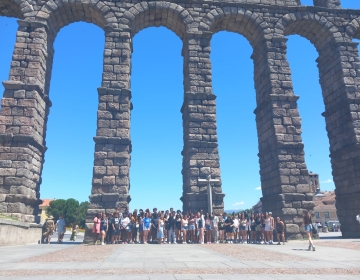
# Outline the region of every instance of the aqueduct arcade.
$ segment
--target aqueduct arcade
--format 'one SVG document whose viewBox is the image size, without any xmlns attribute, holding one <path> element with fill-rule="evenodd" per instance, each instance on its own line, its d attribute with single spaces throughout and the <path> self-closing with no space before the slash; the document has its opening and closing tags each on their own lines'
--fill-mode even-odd
<svg viewBox="0 0 360 280">
<path fill-rule="evenodd" d="M 206 184 L 198 182 L 209 174 L 220 182 L 214 186 L 213 207 L 218 212 L 224 209 L 218 149 L 216 118 L 216 96 L 212 91 L 212 76 L 210 56 L 210 41 L 213 34 L 221 30 L 236 32 L 246 37 L 253 49 L 254 73 L 257 106 L 254 111 L 257 125 L 263 209 L 283 218 L 286 224 L 286 234 L 289 239 L 301 238 L 304 233 L 300 227 L 302 209 L 312 209 L 314 191 L 309 183 L 301 134 L 301 121 L 297 105 L 298 96 L 294 93 L 287 56 L 286 35 L 297 34 L 309 39 L 320 54 L 317 60 L 325 108 L 326 127 L 330 144 L 330 155 L 336 189 L 336 206 L 344 237 L 360 237 L 360 226 L 354 218 L 360 209 L 360 81 L 358 45 L 351 40 L 360 37 L 360 10 L 343 10 L 339 0 L 314 0 L 314 7 L 301 6 L 301 0 L 237 0 L 229 1 L 195 0 L 164 1 L 94 0 L 0 0 L 0 16 L 17 17 L 19 25 L 8 80 L 3 82 L 4 88 L 0 121 L 0 211 L 15 214 L 24 221 L 32 222 L 38 210 L 42 169 L 46 147 L 46 123 L 51 105 L 49 90 L 54 52 L 53 43 L 59 30 L 70 23 L 81 21 L 94 23 L 105 31 L 105 43 L 102 83 L 98 89 L 99 96 L 92 185 L 87 221 L 91 222 L 94 213 L 125 206 L 130 202 L 129 187 L 130 154 L 132 149 L 130 136 L 131 94 L 130 86 L 132 43 L 133 36 L 142 29 L 153 26 L 164 26 L 176 33 L 183 42 L 184 72 L 184 99 L 182 108 L 184 140 L 183 154 L 183 210 L 207 209 Z"/>
</svg>

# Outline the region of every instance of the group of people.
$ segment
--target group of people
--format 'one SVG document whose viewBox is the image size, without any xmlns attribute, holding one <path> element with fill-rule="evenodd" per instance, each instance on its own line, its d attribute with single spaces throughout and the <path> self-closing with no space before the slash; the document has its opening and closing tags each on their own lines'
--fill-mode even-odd
<svg viewBox="0 0 360 280">
<path fill-rule="evenodd" d="M 129 212 L 128 208 L 122 213 L 120 209 L 108 215 L 105 213 L 100 213 L 94 218 L 93 231 L 94 244 L 98 244 L 99 238 L 102 245 L 108 244 L 131 243 L 139 243 L 146 244 L 150 243 L 161 244 L 192 244 L 197 243 L 201 244 L 222 243 L 273 244 L 274 236 L 274 231 L 277 236 L 278 244 L 285 244 L 285 239 L 284 235 L 285 227 L 279 216 L 275 220 L 270 212 L 255 214 L 249 214 L 246 212 L 229 215 L 225 213 L 218 215 L 214 213 L 204 213 L 202 210 L 196 213 L 190 212 L 183 213 L 179 210 L 175 211 L 171 208 L 165 211 L 159 211 L 155 207 L 151 213 L 149 209 Z"/>
<path fill-rule="evenodd" d="M 54 232 L 57 232 L 58 236 L 57 244 L 58 243 L 59 244 L 63 243 L 63 239 L 66 231 L 66 223 L 63 215 L 60 215 L 58 220 L 54 224 L 54 218 L 53 216 L 49 216 L 46 220 L 43 226 L 43 243 L 51 244 L 50 243 Z M 72 225 L 71 232 L 70 241 L 76 241 L 77 236 L 79 229 L 77 222 L 74 222 Z"/>
</svg>

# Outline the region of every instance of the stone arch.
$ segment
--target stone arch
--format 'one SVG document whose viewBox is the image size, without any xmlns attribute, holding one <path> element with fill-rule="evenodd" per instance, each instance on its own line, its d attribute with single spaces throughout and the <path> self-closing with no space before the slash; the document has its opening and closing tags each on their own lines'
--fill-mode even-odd
<svg viewBox="0 0 360 280">
<path fill-rule="evenodd" d="M 257 42 L 262 39 L 271 36 L 271 30 L 268 24 L 261 16 L 256 13 L 250 11 L 243 8 L 224 7 L 220 8 L 214 9 L 207 13 L 201 22 L 200 21 L 199 30 L 210 31 L 215 33 L 222 30 L 230 31 L 241 34 L 249 41 L 251 45 L 255 48 Z"/>
<path fill-rule="evenodd" d="M 314 13 L 308 12 L 302 13 L 293 13 L 287 14 L 280 19 L 278 21 L 275 26 L 275 33 L 281 36 L 279 37 L 286 36 L 296 34 L 306 38 L 314 45 L 318 52 L 329 44 L 329 43 L 340 42 L 344 41 L 342 34 L 338 30 L 338 29 L 333 23 L 329 21 L 324 17 L 320 15 Z"/>
<path fill-rule="evenodd" d="M 356 39 L 360 39 L 360 17 L 354 19 L 347 25 L 345 35 L 350 41 L 355 38 Z"/>
<path fill-rule="evenodd" d="M 131 29 L 131 35 L 133 36 L 141 30 L 148 27 L 154 26 L 158 27 L 163 26 L 169 29 L 179 36 L 182 40 L 186 31 L 189 27 L 189 25 L 193 22 L 193 18 L 185 8 L 177 4 L 168 2 L 162 2 L 155 1 L 153 2 L 142 2 L 135 5 L 128 10 L 124 13 L 124 17 L 129 21 L 129 26 Z"/>
<path fill-rule="evenodd" d="M 46 3 L 36 15 L 36 19 L 42 22 L 47 23 L 49 28 L 56 34 L 61 28 L 74 22 L 82 21 L 95 24 L 104 30 L 105 25 L 108 25 L 116 27 L 118 22 L 116 16 L 109 6 L 105 5 L 103 1 L 97 0 L 92 1 L 76 0 L 72 2 L 65 0 L 59 0 L 55 1 L 51 0 Z"/>
<path fill-rule="evenodd" d="M 0 1 L 0 15 L 2 16 L 13 17 L 23 19 L 26 15 L 28 13 L 33 11 L 33 7 L 29 3 L 27 0 L 2 0 L 4 1 Z"/>
</svg>

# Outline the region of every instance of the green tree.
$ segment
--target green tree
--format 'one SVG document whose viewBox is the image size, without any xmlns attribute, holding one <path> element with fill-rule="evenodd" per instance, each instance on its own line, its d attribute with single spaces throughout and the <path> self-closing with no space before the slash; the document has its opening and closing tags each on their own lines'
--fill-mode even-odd
<svg viewBox="0 0 360 280">
<path fill-rule="evenodd" d="M 76 200 L 72 198 L 70 198 L 66 200 L 66 207 L 65 220 L 67 225 L 70 225 L 77 221 L 77 211 L 79 207 L 79 202 Z"/>
<path fill-rule="evenodd" d="M 84 228 L 85 228 L 86 215 L 87 209 L 88 211 L 88 206 L 89 202 L 85 201 L 87 202 L 81 202 L 77 210 L 77 215 L 76 213 L 77 218 L 78 219 L 76 219 L 79 225 L 79 227 Z"/>
<path fill-rule="evenodd" d="M 81 227 L 85 227 L 86 212 L 88 207 L 88 202 L 83 202 L 80 204 L 76 199 L 70 198 L 66 200 L 62 199 L 58 199 L 50 202 L 49 206 L 46 210 L 47 215 L 50 216 L 50 215 L 54 216 L 55 221 L 58 220 L 60 215 L 64 215 L 65 219 L 66 225 L 69 226 L 75 222 L 77 222 Z"/>
<path fill-rule="evenodd" d="M 49 217 L 51 215 L 53 216 L 55 221 L 58 220 L 60 215 L 65 215 L 66 213 L 66 200 L 62 199 L 58 199 L 50 202 L 49 207 L 47 207 L 46 212 L 46 213 Z"/>
</svg>

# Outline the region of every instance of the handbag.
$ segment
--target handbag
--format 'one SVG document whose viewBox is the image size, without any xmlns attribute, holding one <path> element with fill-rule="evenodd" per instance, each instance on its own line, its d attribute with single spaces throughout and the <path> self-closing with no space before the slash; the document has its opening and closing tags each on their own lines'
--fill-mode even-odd
<svg viewBox="0 0 360 280">
<path fill-rule="evenodd" d="M 310 217 L 310 221 L 312 228 L 312 232 L 313 234 L 317 234 L 318 232 L 318 231 L 315 226 L 312 222 L 311 218 Z"/>
</svg>

